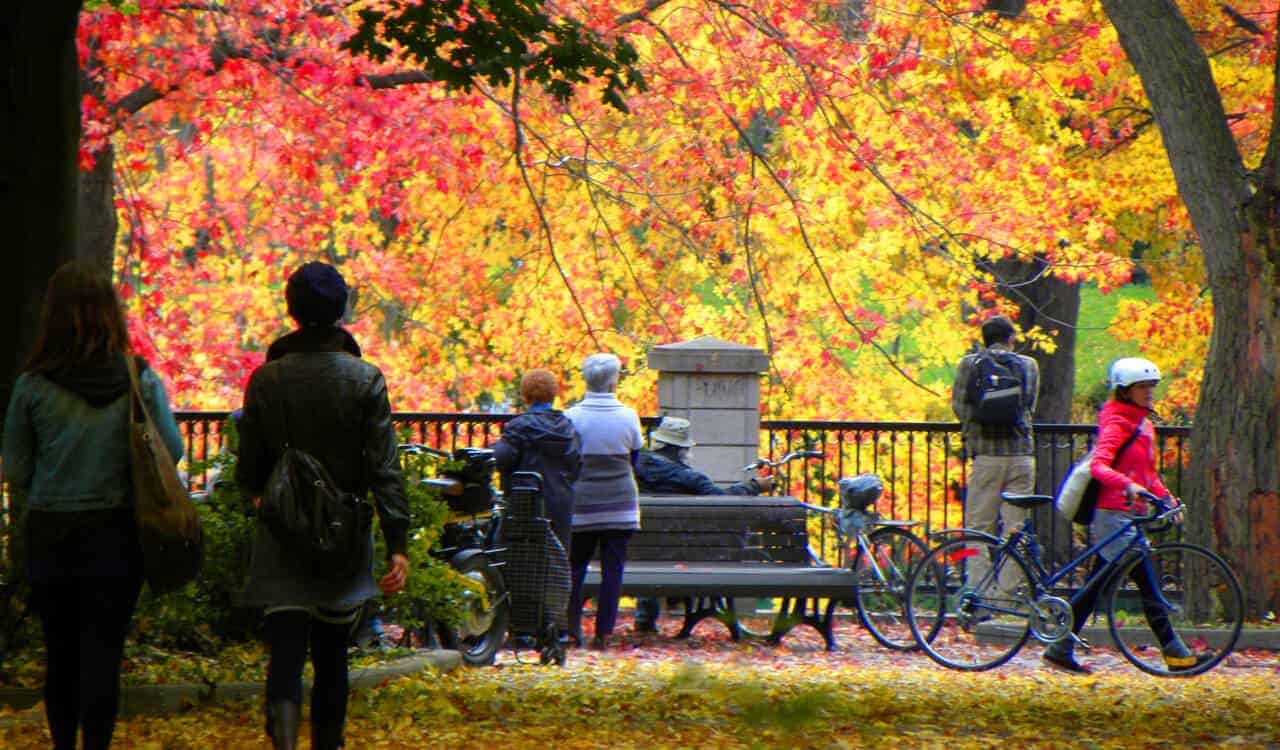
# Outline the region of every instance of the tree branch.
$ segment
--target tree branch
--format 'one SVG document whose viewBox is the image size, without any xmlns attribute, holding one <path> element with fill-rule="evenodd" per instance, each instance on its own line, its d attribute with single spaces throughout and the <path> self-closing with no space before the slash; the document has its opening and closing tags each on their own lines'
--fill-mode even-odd
<svg viewBox="0 0 1280 750">
<path fill-rule="evenodd" d="M 577 295 L 570 281 L 569 276 L 560 261 L 556 251 L 552 232 L 543 207 L 543 202 L 538 196 L 528 175 L 528 171 L 523 158 L 524 141 L 519 113 L 520 79 L 518 70 L 513 78 L 511 109 L 512 114 L 514 147 L 517 165 L 538 217 L 543 234 L 546 240 L 550 256 L 586 328 L 588 334 L 598 351 L 604 350 L 588 315 Z"/>
</svg>

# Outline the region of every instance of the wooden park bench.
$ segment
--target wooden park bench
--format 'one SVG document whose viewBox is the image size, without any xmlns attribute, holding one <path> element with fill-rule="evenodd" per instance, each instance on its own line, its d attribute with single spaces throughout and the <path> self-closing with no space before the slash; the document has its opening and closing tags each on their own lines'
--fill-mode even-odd
<svg viewBox="0 0 1280 750">
<path fill-rule="evenodd" d="M 829 566 L 817 558 L 809 546 L 808 511 L 796 498 L 771 496 L 708 496 L 668 495 L 640 497 L 642 527 L 630 540 L 622 588 L 623 596 L 683 599 L 685 606 L 684 622 L 678 637 L 686 638 L 701 620 L 712 617 L 728 627 L 732 638 L 739 641 L 744 631 L 734 606 L 734 598 L 780 598 L 784 600 L 767 635 L 775 643 L 797 625 L 806 624 L 821 632 L 828 650 L 834 650 L 833 609 L 818 600 L 851 600 L 855 577 L 848 569 Z M 584 586 L 585 596 L 594 597 L 600 585 L 599 563 L 591 563 Z"/>
</svg>

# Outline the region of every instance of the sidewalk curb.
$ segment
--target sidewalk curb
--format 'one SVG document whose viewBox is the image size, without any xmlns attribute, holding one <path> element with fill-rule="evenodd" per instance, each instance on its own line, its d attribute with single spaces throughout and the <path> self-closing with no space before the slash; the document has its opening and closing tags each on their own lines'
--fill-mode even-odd
<svg viewBox="0 0 1280 750">
<path fill-rule="evenodd" d="M 1280 628 L 1243 628 L 1233 650 L 1259 650 L 1280 651 Z M 1090 644 L 1102 647 L 1115 647 L 1108 625 L 1089 625 L 1082 629 L 1081 634 Z M 1004 640 L 1014 636 L 1018 631 L 996 624 L 984 623 L 977 626 L 977 634 L 980 640 L 991 641 Z M 1183 634 L 1192 637 L 1203 637 L 1207 639 L 1216 634 L 1222 634 L 1227 631 L 1202 630 L 1192 629 Z M 1122 632 L 1134 631 L 1148 633 L 1147 627 L 1121 627 Z"/>
<path fill-rule="evenodd" d="M 234 682 L 210 685 L 202 684 L 142 685 L 121 686 L 120 715 L 159 715 L 179 712 L 192 708 L 259 697 L 263 694 L 263 681 L 250 682 Z M 350 686 L 352 690 L 366 689 L 426 670 L 442 673 L 456 669 L 461 663 L 460 653 L 450 650 L 435 650 L 409 656 L 377 666 L 351 669 Z M 0 707 L 21 710 L 31 709 L 42 700 L 42 688 L 0 688 Z"/>
</svg>

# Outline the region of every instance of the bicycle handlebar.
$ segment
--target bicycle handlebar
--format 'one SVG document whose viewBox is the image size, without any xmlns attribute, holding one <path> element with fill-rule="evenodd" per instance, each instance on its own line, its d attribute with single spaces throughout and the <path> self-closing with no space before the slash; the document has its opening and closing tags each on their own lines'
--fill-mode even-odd
<svg viewBox="0 0 1280 750">
<path fill-rule="evenodd" d="M 402 443 L 397 446 L 398 453 L 409 455 L 428 455 L 444 459 L 451 459 L 453 455 L 446 451 L 418 443 Z"/>
<path fill-rule="evenodd" d="M 1144 490 L 1138 494 L 1152 504 L 1156 510 L 1148 514 L 1134 517 L 1134 521 L 1143 524 L 1152 524 L 1166 520 L 1184 511 L 1182 504 L 1174 505 L 1170 503 L 1171 498 L 1162 498 L 1150 492 Z"/>
<path fill-rule="evenodd" d="M 742 468 L 743 472 L 765 468 L 778 468 L 785 464 L 797 459 L 820 458 L 824 455 L 821 451 L 813 450 L 800 450 L 788 453 L 776 461 L 772 461 L 764 457 L 759 458 Z"/>
</svg>

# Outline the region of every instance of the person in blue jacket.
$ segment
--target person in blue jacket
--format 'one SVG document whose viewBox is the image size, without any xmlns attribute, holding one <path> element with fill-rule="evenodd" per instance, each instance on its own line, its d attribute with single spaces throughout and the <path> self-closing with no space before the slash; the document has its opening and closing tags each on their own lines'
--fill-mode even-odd
<svg viewBox="0 0 1280 750">
<path fill-rule="evenodd" d="M 73 261 L 60 267 L 49 280 L 34 347 L 14 386 L 5 417 L 3 444 L 4 475 L 18 499 L 25 498 L 24 554 L 33 610 L 41 621 L 46 652 L 44 695 L 46 717 L 55 750 L 75 750 L 79 732 L 86 750 L 109 748 L 116 721 L 123 647 L 143 581 L 142 551 L 134 518 L 128 437 L 131 381 L 126 358 L 133 356 L 123 310 L 109 277 L 88 264 Z M 183 454 L 182 440 L 161 379 L 138 357 L 140 391 L 165 447 L 176 462 Z"/>
<path fill-rule="evenodd" d="M 504 492 L 508 490 L 512 473 L 518 471 L 534 471 L 542 476 L 542 492 L 547 514 L 556 535 L 567 553 L 571 546 L 571 524 L 573 509 L 573 483 L 579 475 L 581 463 L 580 439 L 572 422 L 553 406 L 560 386 L 554 373 L 545 369 L 533 369 L 523 375 L 520 388 L 521 398 L 528 409 L 504 425 L 501 438 L 492 445 Z"/>
<path fill-rule="evenodd" d="M 772 477 L 757 477 L 725 487 L 715 484 L 708 475 L 688 466 L 690 452 L 695 443 L 691 437 L 691 423 L 686 419 L 668 416 L 662 418 L 657 428 L 649 434 L 652 450 L 641 452 L 635 465 L 635 475 L 640 491 L 649 494 L 736 495 L 757 495 L 772 489 Z M 658 598 L 646 597 L 638 600 L 635 618 L 635 627 L 638 632 L 656 632 L 660 606 Z"/>
</svg>

